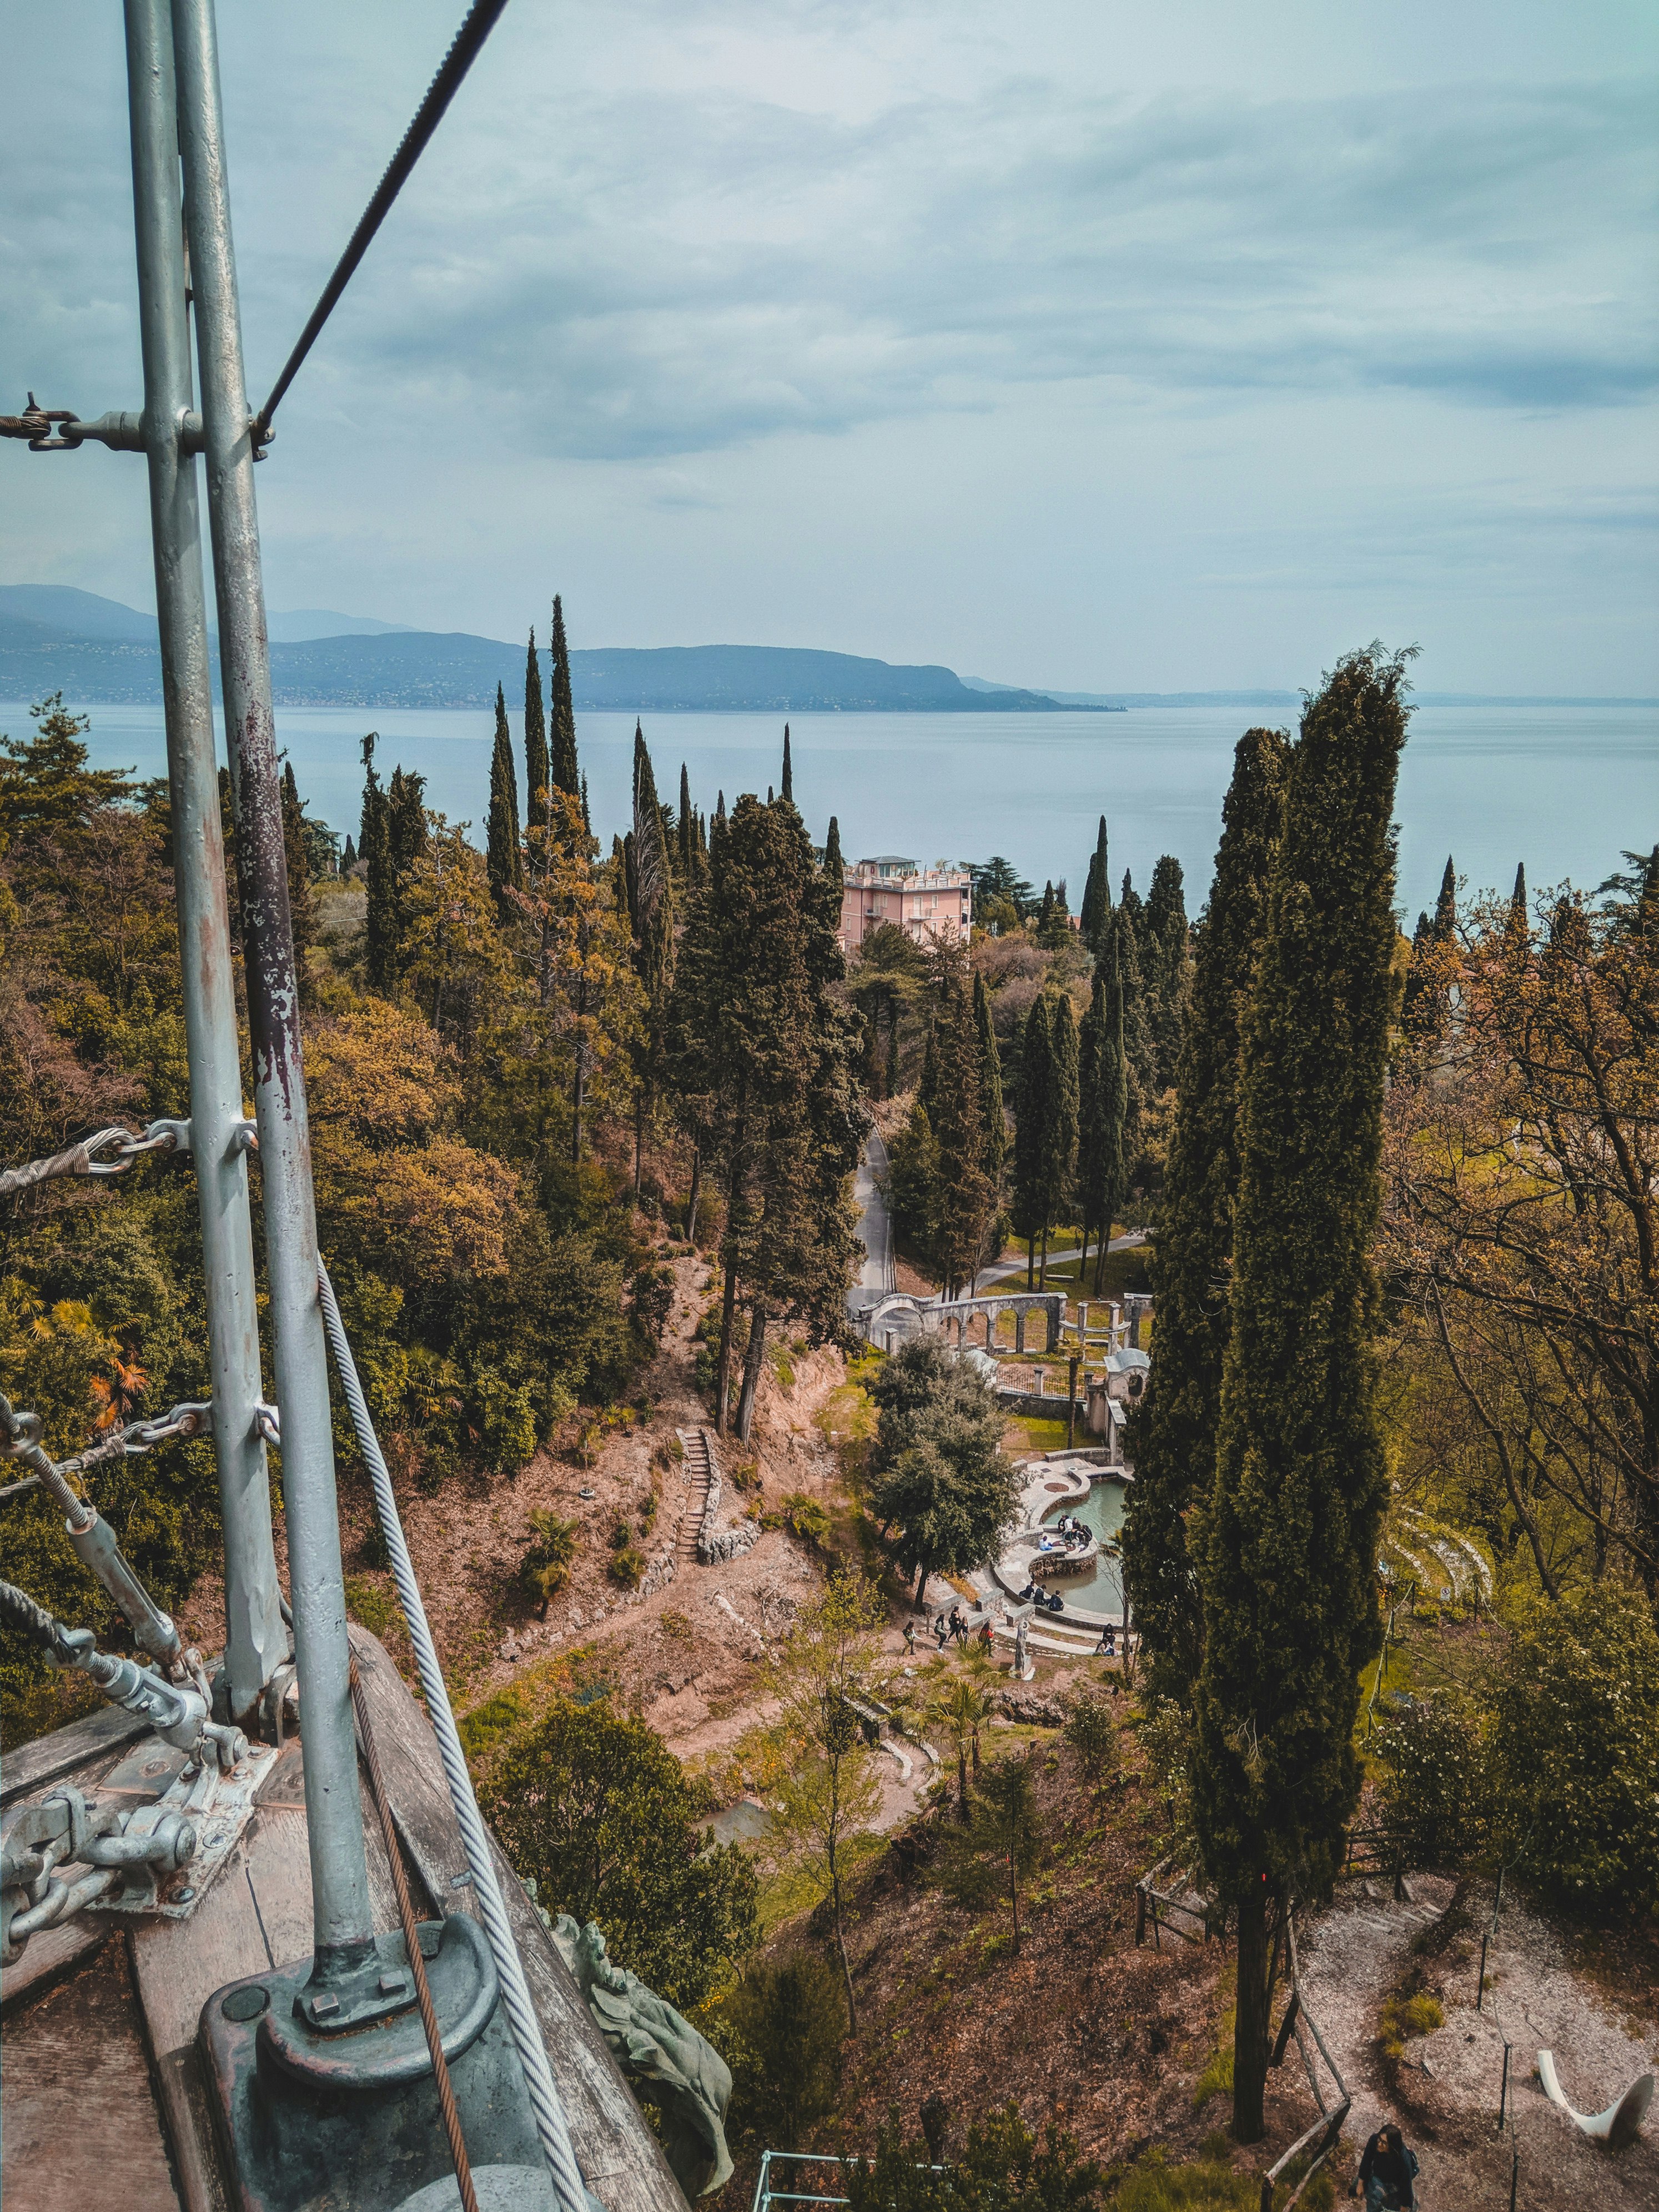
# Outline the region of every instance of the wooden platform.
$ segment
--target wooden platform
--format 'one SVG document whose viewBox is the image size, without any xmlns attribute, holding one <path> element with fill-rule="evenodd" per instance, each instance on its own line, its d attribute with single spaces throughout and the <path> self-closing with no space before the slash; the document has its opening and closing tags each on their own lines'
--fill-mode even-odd
<svg viewBox="0 0 1659 2212">
<path fill-rule="evenodd" d="M 33 1938 L 0 1984 L 0 2184 L 7 2212 L 233 2212 L 222 2185 L 194 2047 L 198 2021 L 206 1997 L 227 1982 L 307 1957 L 311 1948 L 311 1911 L 301 1742 L 291 1742 L 261 1787 L 256 1813 L 228 1861 L 188 1921 L 126 1920 L 94 1912 Z M 586 2185 L 609 2212 L 684 2212 L 684 2199 L 530 1900 L 497 1850 L 497 1869 Z M 356 1626 L 351 1632 L 417 1911 L 423 1917 L 472 1909 L 463 1850 L 429 1727 L 376 1639 Z M 111 1710 L 10 1753 L 0 1779 L 0 1806 L 33 1800 L 63 1781 L 89 1790 L 113 1771 L 145 1733 L 128 1715 Z M 394 1893 L 378 1820 L 364 1790 L 364 1828 L 376 1930 L 397 1927 Z M 345 2197 L 319 2205 L 316 2212 L 349 2212 Z"/>
</svg>

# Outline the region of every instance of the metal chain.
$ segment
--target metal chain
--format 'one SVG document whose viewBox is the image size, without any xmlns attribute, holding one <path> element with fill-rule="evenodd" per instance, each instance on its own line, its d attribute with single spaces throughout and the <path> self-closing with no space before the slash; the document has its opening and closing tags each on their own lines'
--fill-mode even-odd
<svg viewBox="0 0 1659 2212">
<path fill-rule="evenodd" d="M 52 1460 L 41 1443 L 42 1425 L 39 1416 L 32 1412 L 15 1412 L 3 1393 L 0 1393 L 0 1456 L 21 1460 L 35 1470 L 29 1476 L 0 1489 L 0 1501 L 31 1490 L 44 1483 L 71 1516 L 81 1504 L 69 1486 L 69 1477 L 88 1474 L 100 1465 L 126 1455 L 141 1453 L 176 1437 L 193 1438 L 210 1431 L 213 1409 L 210 1401 L 185 1401 L 172 1407 L 165 1415 L 139 1418 L 125 1423 L 81 1452 L 60 1461 Z"/>
<path fill-rule="evenodd" d="M 53 1155 L 0 1172 L 0 1197 L 10 1197 L 51 1178 L 69 1175 L 106 1176 L 124 1172 L 136 1158 L 149 1151 L 190 1150 L 190 1126 L 187 1121 L 160 1120 L 151 1122 L 141 1134 L 122 1125 L 112 1125 Z M 116 1157 L 106 1162 L 94 1157 L 113 1145 Z"/>
</svg>

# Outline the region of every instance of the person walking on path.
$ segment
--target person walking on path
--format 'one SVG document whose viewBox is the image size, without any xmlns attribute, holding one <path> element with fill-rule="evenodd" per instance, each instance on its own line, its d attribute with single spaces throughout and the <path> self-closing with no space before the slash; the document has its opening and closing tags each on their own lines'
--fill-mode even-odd
<svg viewBox="0 0 1659 2212">
<path fill-rule="evenodd" d="M 907 1621 L 904 1632 L 904 1644 L 907 1655 L 914 1658 L 916 1648 L 916 1627 L 914 1616 Z"/>
<path fill-rule="evenodd" d="M 1389 2124 L 1369 2138 L 1350 2195 L 1358 2196 L 1363 2189 L 1368 2212 L 1407 2212 L 1417 2204 L 1413 2184 L 1419 2167 L 1416 2155 L 1405 2146 L 1400 2128 Z"/>
<path fill-rule="evenodd" d="M 935 1635 L 939 1651 L 943 1652 L 949 1639 L 949 1628 L 947 1617 L 942 1613 L 935 1620 L 933 1632 Z"/>
</svg>

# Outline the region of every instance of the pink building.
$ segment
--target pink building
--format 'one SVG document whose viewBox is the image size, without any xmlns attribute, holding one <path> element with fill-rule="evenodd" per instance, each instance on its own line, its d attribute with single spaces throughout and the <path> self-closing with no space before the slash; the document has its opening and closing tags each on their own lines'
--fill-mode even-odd
<svg viewBox="0 0 1659 2212">
<path fill-rule="evenodd" d="M 841 933 L 844 951 L 855 951 L 868 934 L 885 922 L 902 928 L 918 944 L 926 945 L 931 939 L 966 939 L 971 926 L 971 879 L 966 870 L 941 862 L 926 869 L 912 860 L 896 855 L 879 855 L 846 866 Z"/>
</svg>

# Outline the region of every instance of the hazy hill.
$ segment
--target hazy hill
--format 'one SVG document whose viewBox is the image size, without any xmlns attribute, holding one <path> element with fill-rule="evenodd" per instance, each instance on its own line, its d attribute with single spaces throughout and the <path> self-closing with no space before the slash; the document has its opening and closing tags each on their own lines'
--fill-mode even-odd
<svg viewBox="0 0 1659 2212">
<path fill-rule="evenodd" d="M 1013 689 L 977 692 L 943 665 L 896 665 L 872 659 L 809 649 L 718 645 L 654 649 L 610 648 L 572 653 L 573 691 L 578 708 L 628 711 L 1057 711 L 1057 702 L 1042 694 Z M 511 702 L 522 698 L 525 647 L 473 635 L 416 631 L 317 611 L 270 617 L 272 687 L 279 705 L 489 708 L 500 682 Z M 58 690 L 77 702 L 160 702 L 160 671 L 155 619 L 110 600 L 63 586 L 0 586 L 0 698 L 33 699 Z M 337 620 L 356 634 L 319 635 L 316 626 Z"/>
</svg>

